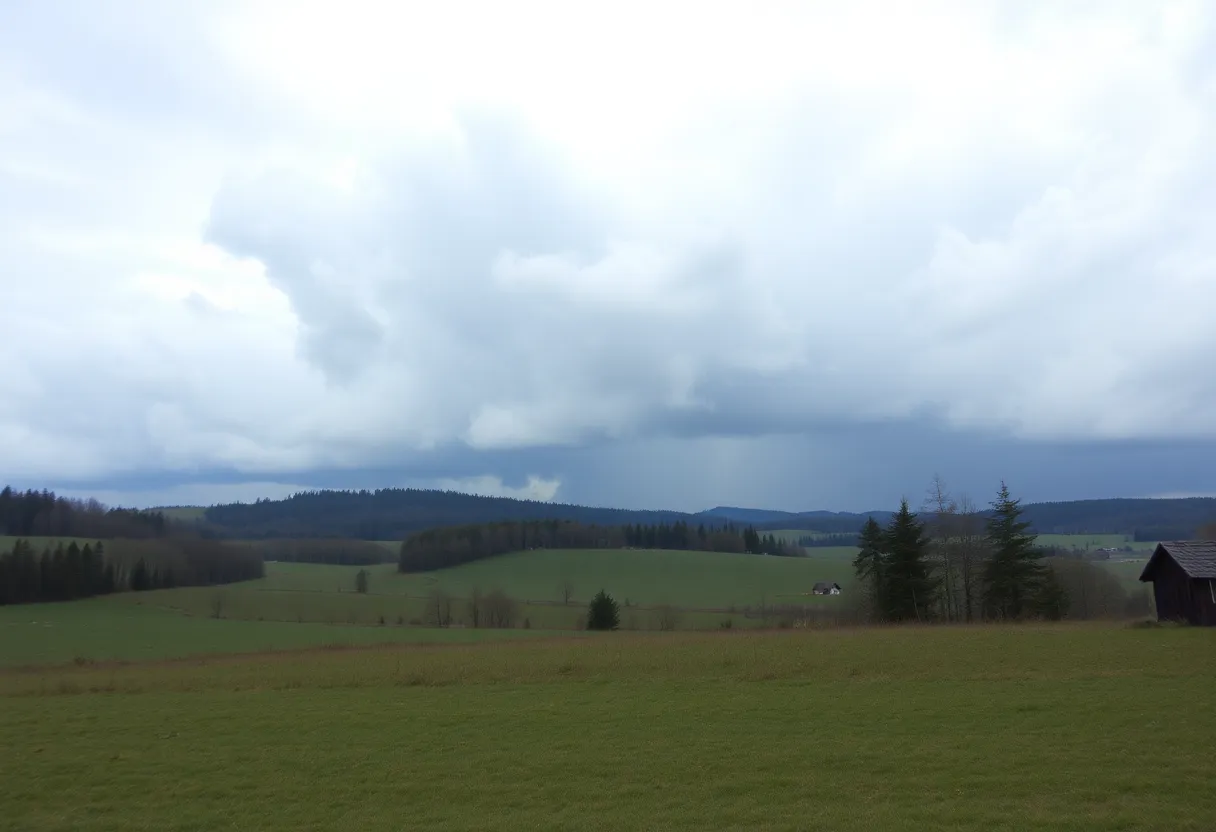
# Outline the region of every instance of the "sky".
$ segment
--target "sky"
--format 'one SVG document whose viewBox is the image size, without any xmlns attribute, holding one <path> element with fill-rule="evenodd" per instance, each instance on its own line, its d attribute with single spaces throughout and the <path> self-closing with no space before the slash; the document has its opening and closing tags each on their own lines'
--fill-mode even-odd
<svg viewBox="0 0 1216 832">
<path fill-rule="evenodd" d="M 586 504 L 693 510 L 728 504 L 791 510 L 870 510 L 921 497 L 934 474 L 983 505 L 1004 479 L 1026 501 L 1216 493 L 1216 6 L 1202 2 L 771 2 L 451 3 L 0 0 L 0 480 L 136 506 L 244 501 L 316 488 L 434 487 Z"/>
</svg>

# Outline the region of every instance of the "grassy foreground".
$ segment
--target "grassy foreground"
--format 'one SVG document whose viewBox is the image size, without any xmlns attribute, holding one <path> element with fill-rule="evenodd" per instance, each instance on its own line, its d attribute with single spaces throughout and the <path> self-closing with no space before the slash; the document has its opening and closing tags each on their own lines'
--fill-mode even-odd
<svg viewBox="0 0 1216 832">
<path fill-rule="evenodd" d="M 1063 625 L 807 632 L 639 635 L 618 633 L 576 639 L 331 650 L 145 664 L 0 671 L 0 827 L 24 830 L 403 829 L 906 830 L 1209 830 L 1216 808 L 1211 671 L 1216 665 L 1214 633 L 1196 629 Z"/>
</svg>

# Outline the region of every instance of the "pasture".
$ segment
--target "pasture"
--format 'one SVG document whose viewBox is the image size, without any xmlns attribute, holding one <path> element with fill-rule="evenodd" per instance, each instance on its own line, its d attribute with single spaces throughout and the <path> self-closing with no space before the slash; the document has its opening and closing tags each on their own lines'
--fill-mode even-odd
<svg viewBox="0 0 1216 832">
<path fill-rule="evenodd" d="M 409 829 L 904 830 L 1208 830 L 1216 813 L 1215 709 L 1208 707 L 1216 639 L 1201 629 L 1076 625 L 881 628 L 822 632 L 675 634 L 605 634 L 480 645 L 420 645 L 278 653 L 187 661 L 0 671 L 0 777 L 5 785 L 0 823 L 22 830 Z"/>
<path fill-rule="evenodd" d="M 0 606 L 0 667 L 77 661 L 142 660 L 220 653 L 252 652 L 304 647 L 361 645 L 391 642 L 457 642 L 522 637 L 536 634 L 525 630 L 474 630 L 335 625 L 256 620 L 256 614 L 246 620 L 220 619 L 147 603 L 146 595 L 159 593 L 129 593 L 65 603 Z M 202 590 L 183 589 L 162 591 L 188 595 Z"/>
<path fill-rule="evenodd" d="M 674 626 L 685 629 L 712 629 L 729 622 L 732 627 L 765 625 L 760 607 L 842 605 L 847 599 L 813 596 L 808 593 L 816 580 L 836 580 L 843 586 L 851 582 L 851 559 L 828 549 L 830 557 L 788 558 L 696 552 L 632 550 L 535 550 L 496 557 L 433 573 L 402 575 L 390 564 L 365 567 L 370 577 L 367 594 L 355 593 L 355 577 L 360 567 L 267 562 L 265 579 L 217 587 L 182 588 L 116 596 L 116 600 L 173 610 L 193 617 L 372 626 L 416 626 L 425 622 L 428 595 L 439 588 L 456 600 L 499 588 L 519 603 L 518 624 L 535 629 L 569 630 L 581 627 L 590 597 L 602 587 L 621 604 L 621 626 L 626 629 L 659 629 L 662 606 L 676 608 Z M 453 610 L 458 623 L 466 620 L 465 605 L 457 600 Z M 570 603 L 565 603 L 563 585 L 568 581 L 572 589 Z"/>
</svg>

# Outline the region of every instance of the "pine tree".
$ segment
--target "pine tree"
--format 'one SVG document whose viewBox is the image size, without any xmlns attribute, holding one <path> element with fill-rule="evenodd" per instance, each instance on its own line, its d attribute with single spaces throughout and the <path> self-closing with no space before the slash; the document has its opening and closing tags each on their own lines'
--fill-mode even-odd
<svg viewBox="0 0 1216 832">
<path fill-rule="evenodd" d="M 592 600 L 588 608 L 587 630 L 616 630 L 619 626 L 619 607 L 613 598 L 601 589 Z"/>
<path fill-rule="evenodd" d="M 864 525 L 859 535 L 859 551 L 853 562 L 855 572 L 859 584 L 868 596 L 874 614 L 881 614 L 883 568 L 887 541 L 883 529 L 871 516 Z"/>
<path fill-rule="evenodd" d="M 141 557 L 137 562 L 132 570 L 130 580 L 130 589 L 133 591 L 144 591 L 150 589 L 150 578 L 147 566 Z"/>
<path fill-rule="evenodd" d="M 1035 612 L 1044 586 L 1046 567 L 1042 562 L 1043 552 L 1036 547 L 1036 535 L 1027 533 L 1031 524 L 1020 519 L 1022 512 L 1020 501 L 1012 498 L 1006 484 L 1002 481 L 997 500 L 992 504 L 993 514 L 987 524 L 987 534 L 991 555 L 983 574 L 985 608 L 989 616 L 1000 619 L 1018 619 Z"/>
<path fill-rule="evenodd" d="M 931 542 L 925 532 L 925 526 L 909 508 L 908 501 L 904 499 L 897 514 L 892 519 L 885 534 L 887 551 L 883 563 L 881 605 L 885 619 L 894 621 L 924 620 L 935 604 L 938 581 L 933 577 L 928 560 L 928 553 Z"/>
</svg>

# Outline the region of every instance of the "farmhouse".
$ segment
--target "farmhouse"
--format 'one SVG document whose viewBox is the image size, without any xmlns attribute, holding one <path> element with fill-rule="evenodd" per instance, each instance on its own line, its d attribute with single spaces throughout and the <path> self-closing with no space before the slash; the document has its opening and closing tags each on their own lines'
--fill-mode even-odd
<svg viewBox="0 0 1216 832">
<path fill-rule="evenodd" d="M 1140 581 L 1153 583 L 1158 620 L 1186 621 L 1194 625 L 1216 626 L 1216 541 L 1179 541 L 1159 543 L 1140 576 Z"/>
<path fill-rule="evenodd" d="M 812 593 L 818 595 L 841 595 L 841 587 L 836 582 L 818 582 L 813 585 Z"/>
</svg>

